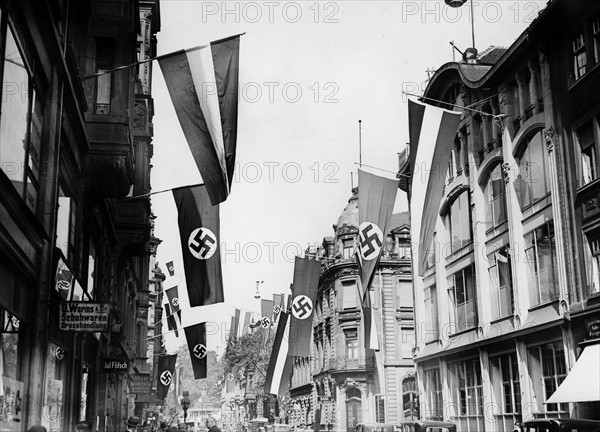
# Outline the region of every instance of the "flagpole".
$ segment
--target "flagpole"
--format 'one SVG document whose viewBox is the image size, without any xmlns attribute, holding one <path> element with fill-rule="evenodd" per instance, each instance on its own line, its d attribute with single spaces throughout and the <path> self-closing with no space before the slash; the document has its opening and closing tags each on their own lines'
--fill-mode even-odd
<svg viewBox="0 0 600 432">
<path fill-rule="evenodd" d="M 200 184 L 195 184 L 184 186 L 179 186 L 162 190 L 134 196 L 121 198 L 117 199 L 117 201 L 123 201 L 127 200 L 140 198 L 149 196 L 174 190 L 176 189 L 180 189 L 188 187 L 192 187 L 201 186 L 205 184 L 203 183 L 198 183 Z"/>
<path fill-rule="evenodd" d="M 199 49 L 205 45 L 201 45 L 192 48 L 179 50 L 157 56 L 125 65 L 86 76 L 81 79 L 83 81 L 100 76 L 136 66 L 145 63 L 165 58 L 181 52 L 189 51 Z M 245 35 L 245 32 L 231 36 L 214 41 L 211 42 L 207 45 L 219 43 L 239 36 Z"/>
<path fill-rule="evenodd" d="M 486 112 L 463 106 L 455 106 L 455 108 L 466 110 L 477 113 L 494 118 L 498 117 L 503 118 L 507 116 L 504 114 L 495 115 L 491 113 Z M 412 96 L 416 97 L 420 99 L 427 100 L 440 103 L 447 105 L 452 105 L 449 102 L 436 99 L 403 91 L 403 95 Z"/>
<path fill-rule="evenodd" d="M 362 122 L 359 118 L 358 122 L 359 126 L 359 168 L 362 164 L 362 144 L 361 140 L 362 130 L 361 124 Z"/>
</svg>

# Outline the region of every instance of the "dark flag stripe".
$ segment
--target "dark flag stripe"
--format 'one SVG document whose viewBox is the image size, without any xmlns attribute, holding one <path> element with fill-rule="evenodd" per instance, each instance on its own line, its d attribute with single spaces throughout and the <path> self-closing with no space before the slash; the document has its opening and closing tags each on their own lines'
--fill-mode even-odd
<svg viewBox="0 0 600 432">
<path fill-rule="evenodd" d="M 168 392 L 169 387 L 174 379 L 174 371 L 177 357 L 177 353 L 172 355 L 160 355 L 158 359 L 158 371 L 157 394 L 157 398 L 161 400 L 165 398 Z"/>
<path fill-rule="evenodd" d="M 205 186 L 193 186 L 172 190 L 178 212 L 178 221 L 186 282 L 190 307 L 201 306 L 224 302 L 222 275 L 219 243 L 220 233 L 219 207 L 211 205 Z M 196 255 L 205 254 L 210 247 L 216 247 L 214 254 L 207 259 L 198 259 L 191 251 L 195 251 Z M 205 232 L 201 237 L 199 232 L 190 244 L 190 235 L 199 228 L 210 229 L 211 235 Z M 213 234 L 217 238 L 212 238 Z"/>
<path fill-rule="evenodd" d="M 218 94 L 222 128 L 226 167 L 229 184 L 229 189 L 231 189 L 235 163 L 237 136 L 238 102 L 239 64 L 239 52 L 240 36 L 235 36 L 230 38 L 211 43 L 216 83 Z"/>
<path fill-rule="evenodd" d="M 289 378 L 289 375 L 285 375 L 286 371 L 285 365 L 288 359 L 289 345 L 289 340 L 287 332 L 289 329 L 289 315 L 281 311 L 274 341 L 266 376 L 264 389 L 265 393 L 279 394 L 281 385 Z"/>
<path fill-rule="evenodd" d="M 312 317 L 314 313 L 315 303 L 319 280 L 321 266 L 320 261 L 296 257 L 294 271 L 291 308 L 290 336 L 289 351 L 291 356 L 310 357 L 311 353 L 310 346 L 310 338 L 312 331 Z"/>
<path fill-rule="evenodd" d="M 206 323 L 201 323 L 184 328 L 186 338 L 194 375 L 194 379 L 202 379 L 207 377 L 207 352 L 206 337 Z"/>
<path fill-rule="evenodd" d="M 175 319 L 175 315 L 171 312 L 171 308 L 169 304 L 168 303 L 164 305 L 165 313 L 167 320 L 167 326 L 169 331 L 173 331 L 174 329 L 175 336 L 178 337 L 178 328 L 177 323 Z"/>
</svg>

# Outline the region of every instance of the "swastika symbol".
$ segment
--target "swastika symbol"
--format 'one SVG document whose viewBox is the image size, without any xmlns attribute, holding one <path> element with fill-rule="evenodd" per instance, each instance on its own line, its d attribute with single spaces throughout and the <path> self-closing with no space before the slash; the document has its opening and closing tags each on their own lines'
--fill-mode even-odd
<svg viewBox="0 0 600 432">
<path fill-rule="evenodd" d="M 233 373 L 229 372 L 231 373 L 228 373 L 227 378 L 229 381 L 235 380 L 233 379 L 235 378 Z"/>
<path fill-rule="evenodd" d="M 55 355 L 58 360 L 62 360 L 64 357 L 64 353 L 65 353 L 63 348 L 59 347 L 57 347 L 55 353 Z"/>
<path fill-rule="evenodd" d="M 177 306 L 179 305 L 179 301 L 177 297 L 173 298 L 171 302 L 173 306 Z"/>
<path fill-rule="evenodd" d="M 188 246 L 191 254 L 196 258 L 202 260 L 206 260 L 212 257 L 216 251 L 217 247 L 217 240 L 215 234 L 208 228 L 201 227 L 194 230 L 190 235 L 188 241 Z"/>
<path fill-rule="evenodd" d="M 298 319 L 305 319 L 309 317 L 312 313 L 313 309 L 313 305 L 311 299 L 305 295 L 299 295 L 294 298 L 292 305 L 292 315 Z"/>
<path fill-rule="evenodd" d="M 381 250 L 383 238 L 383 234 L 380 228 L 376 224 L 369 222 L 363 222 L 359 228 L 359 240 L 360 252 L 363 259 L 368 260 L 376 259 L 379 255 Z"/>
<path fill-rule="evenodd" d="M 160 375 L 160 382 L 165 386 L 169 386 L 172 380 L 172 375 L 170 371 L 166 370 Z"/>
<path fill-rule="evenodd" d="M 207 349 L 205 345 L 201 344 L 198 344 L 194 346 L 193 351 L 194 356 L 198 358 L 199 359 L 201 359 L 205 357 L 207 353 Z"/>
<path fill-rule="evenodd" d="M 261 321 L 261 324 L 263 328 L 265 328 L 269 327 L 271 323 L 270 322 L 269 318 L 265 317 L 263 317 Z"/>
<path fill-rule="evenodd" d="M 275 305 L 273 309 L 273 311 L 276 315 L 277 314 L 281 312 L 281 307 L 279 305 Z"/>
</svg>

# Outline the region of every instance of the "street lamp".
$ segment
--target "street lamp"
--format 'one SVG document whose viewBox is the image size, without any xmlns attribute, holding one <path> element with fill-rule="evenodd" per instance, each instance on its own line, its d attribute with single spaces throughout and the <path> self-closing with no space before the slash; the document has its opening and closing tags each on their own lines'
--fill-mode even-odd
<svg viewBox="0 0 600 432">
<path fill-rule="evenodd" d="M 187 429 L 187 411 L 190 405 L 189 392 L 187 391 L 183 391 L 183 397 L 182 397 L 180 402 L 183 409 L 184 415 L 184 425 L 186 431 Z"/>
</svg>

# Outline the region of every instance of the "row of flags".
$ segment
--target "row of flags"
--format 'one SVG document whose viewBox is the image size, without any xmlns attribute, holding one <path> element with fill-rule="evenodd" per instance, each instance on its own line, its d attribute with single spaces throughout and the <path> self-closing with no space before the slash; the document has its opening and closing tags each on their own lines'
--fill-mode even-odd
<svg viewBox="0 0 600 432">
<path fill-rule="evenodd" d="M 235 163 L 237 136 L 239 67 L 239 50 L 240 36 L 238 35 L 188 50 L 178 51 L 158 58 L 159 63 L 177 116 L 203 181 L 201 185 L 185 185 L 171 190 L 177 210 L 177 218 L 189 307 L 205 306 L 224 302 L 224 298 L 220 252 L 220 225 L 219 204 L 229 197 Z M 165 290 L 167 300 L 164 306 L 168 330 L 174 332 L 177 338 L 182 328 L 189 351 L 195 380 L 207 378 L 207 359 L 206 322 L 182 327 L 178 285 Z M 177 353 L 159 356 L 158 367 L 158 398 L 164 398 L 173 379 Z M 169 276 L 175 276 L 175 264 L 171 261 L 166 264 Z M 239 314 L 234 322 L 239 322 Z"/>
</svg>

